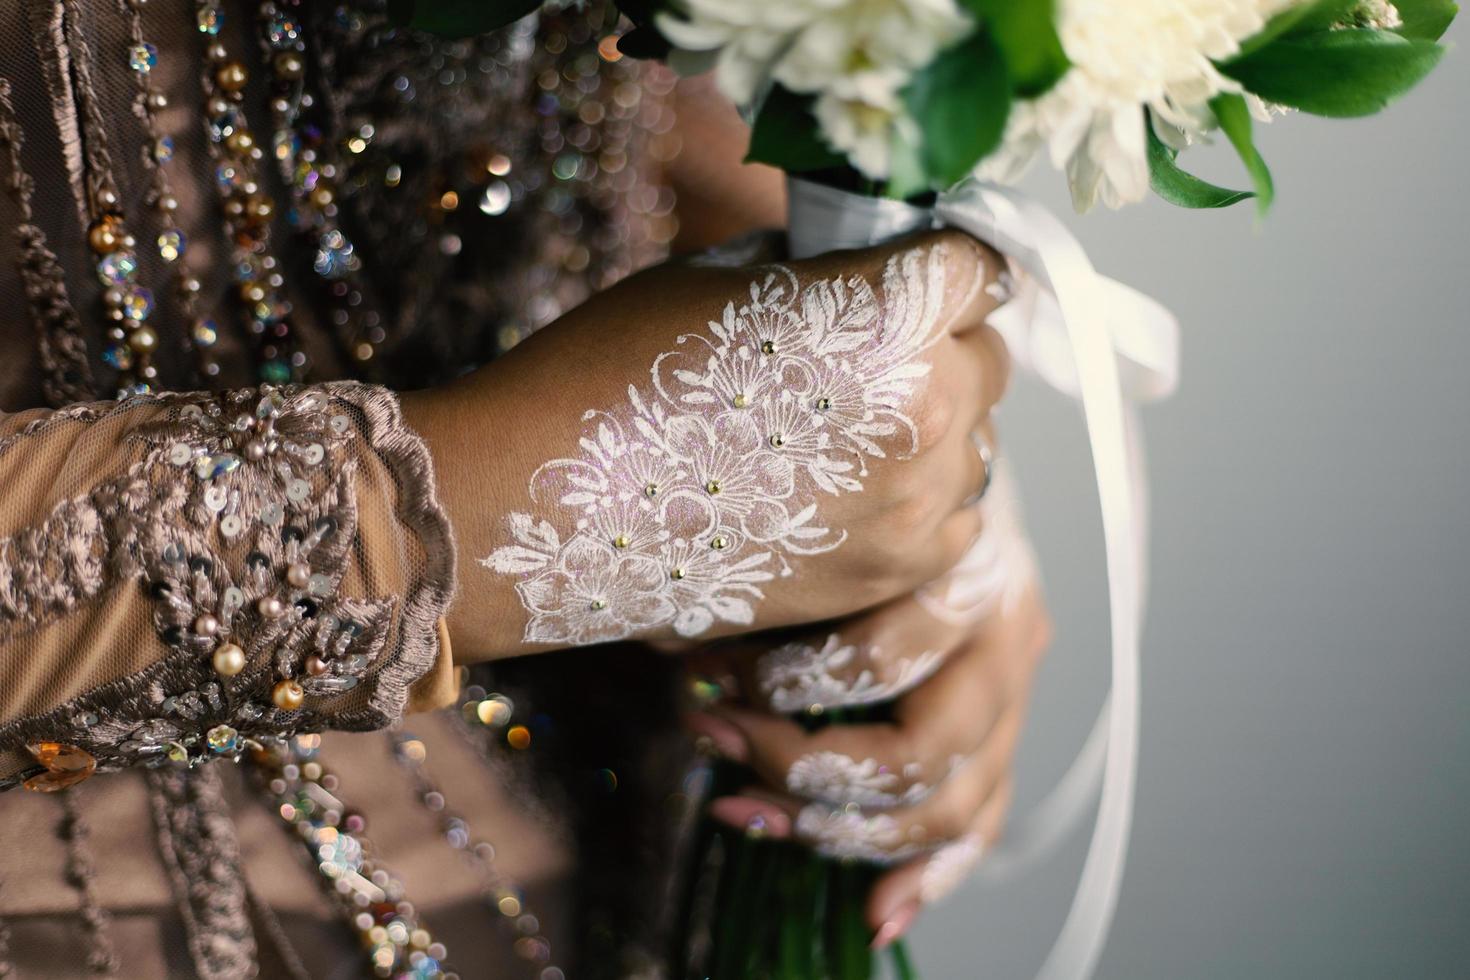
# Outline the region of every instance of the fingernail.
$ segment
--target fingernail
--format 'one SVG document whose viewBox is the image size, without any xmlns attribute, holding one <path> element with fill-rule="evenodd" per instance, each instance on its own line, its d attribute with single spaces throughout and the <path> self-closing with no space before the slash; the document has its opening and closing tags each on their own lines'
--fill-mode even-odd
<svg viewBox="0 0 1470 980">
<path fill-rule="evenodd" d="M 708 808 L 709 815 L 715 820 L 756 835 L 779 839 L 789 838 L 791 831 L 791 821 L 787 814 L 774 805 L 745 797 L 723 797 L 712 802 Z"/>
<path fill-rule="evenodd" d="M 749 749 L 743 734 L 733 724 L 703 712 L 685 714 L 684 719 L 685 727 L 699 737 L 707 738 L 723 758 L 739 763 L 745 763 L 749 757 Z"/>
<path fill-rule="evenodd" d="M 914 900 L 902 906 L 888 917 L 878 929 L 871 944 L 871 950 L 878 951 L 884 949 L 903 936 L 913 923 L 920 909 L 920 904 Z"/>
</svg>

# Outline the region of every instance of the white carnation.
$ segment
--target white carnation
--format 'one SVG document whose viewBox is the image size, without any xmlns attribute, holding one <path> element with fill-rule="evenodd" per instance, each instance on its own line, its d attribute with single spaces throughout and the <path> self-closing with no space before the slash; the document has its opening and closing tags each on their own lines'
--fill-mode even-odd
<svg viewBox="0 0 1470 980">
<path fill-rule="evenodd" d="M 964 36 L 972 24 L 953 0 L 680 0 L 682 17 L 664 16 L 658 19 L 659 28 L 681 52 L 713 52 L 717 81 L 723 93 L 740 105 L 751 105 L 767 82 L 775 82 L 794 92 L 818 96 L 814 109 L 822 134 L 834 148 L 847 154 L 855 167 L 874 179 L 887 177 L 894 134 L 911 123 L 904 112 L 900 93 L 916 71 L 930 62 L 945 47 Z"/>
<path fill-rule="evenodd" d="M 1296 0 L 1059 0 L 1057 29 L 1073 68 L 1042 98 L 1016 104 L 1001 148 L 982 163 L 979 175 L 1004 182 L 1016 180 L 1043 148 L 1054 166 L 1067 169 L 1075 206 L 1084 212 L 1099 200 L 1112 208 L 1143 199 L 1148 190 L 1145 108 L 1161 122 L 1161 135 L 1179 144 L 1198 137 L 1214 122 L 1206 104 L 1219 93 L 1240 92 L 1239 84 L 1221 74 L 1212 62 L 1237 54 L 1242 40 L 1258 33 L 1272 14 Z"/>
</svg>

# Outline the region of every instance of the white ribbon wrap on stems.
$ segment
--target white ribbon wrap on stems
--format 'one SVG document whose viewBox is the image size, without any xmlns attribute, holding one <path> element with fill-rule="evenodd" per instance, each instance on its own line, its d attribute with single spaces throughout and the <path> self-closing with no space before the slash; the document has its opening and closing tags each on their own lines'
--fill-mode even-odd
<svg viewBox="0 0 1470 980">
<path fill-rule="evenodd" d="M 1139 729 L 1140 638 L 1146 574 L 1147 518 L 1140 431 L 1131 403 L 1170 395 L 1178 378 L 1178 326 L 1173 316 L 1155 301 L 1096 272 L 1079 244 L 1056 215 L 1015 190 L 970 180 L 942 196 L 931 210 L 791 179 L 789 243 L 793 258 L 877 244 L 923 228 L 947 226 L 965 231 L 1007 256 L 1017 280 L 1017 296 L 990 321 L 1005 339 L 1016 364 L 1081 402 L 1090 442 L 1104 534 L 1111 624 L 1111 691 L 1083 751 L 1049 797 L 982 864 L 990 873 L 1004 877 L 1050 849 L 1085 811 L 1100 777 L 1102 788 L 1092 840 L 1068 917 L 1039 975 L 1044 980 L 1086 980 L 1096 967 L 1115 909 L 1125 860 L 1135 792 Z"/>
</svg>

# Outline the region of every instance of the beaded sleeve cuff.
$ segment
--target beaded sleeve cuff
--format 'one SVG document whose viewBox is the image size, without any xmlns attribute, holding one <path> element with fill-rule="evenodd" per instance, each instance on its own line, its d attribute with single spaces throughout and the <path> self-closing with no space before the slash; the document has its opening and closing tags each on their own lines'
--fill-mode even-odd
<svg viewBox="0 0 1470 980">
<path fill-rule="evenodd" d="M 441 653 L 438 625 L 453 591 L 454 557 L 449 525 L 436 499 L 427 448 L 402 422 L 396 398 L 386 390 L 352 382 L 319 386 L 135 398 L 91 413 L 41 418 L 0 439 L 0 475 L 29 461 L 82 451 L 78 426 L 115 424 L 121 434 L 112 446 L 84 448 L 121 461 L 116 475 L 54 505 L 39 525 L 0 530 L 0 650 L 42 671 L 70 672 L 64 689 L 81 691 L 58 704 L 0 704 L 0 751 L 27 750 L 35 763 L 0 780 L 0 787 L 59 789 L 95 772 L 142 766 L 191 766 L 213 757 L 236 757 L 254 743 L 324 728 L 365 729 L 388 725 L 403 713 L 411 684 L 430 670 Z M 98 627 L 80 649 L 56 644 L 63 619 L 88 616 Z M 118 626 L 139 603 L 152 630 L 136 631 Z M 116 657 L 118 643 L 144 652 Z"/>
</svg>

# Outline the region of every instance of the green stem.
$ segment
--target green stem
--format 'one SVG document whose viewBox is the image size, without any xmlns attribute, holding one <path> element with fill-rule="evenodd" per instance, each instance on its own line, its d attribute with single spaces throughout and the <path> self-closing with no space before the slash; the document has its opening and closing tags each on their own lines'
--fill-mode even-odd
<svg viewBox="0 0 1470 980">
<path fill-rule="evenodd" d="M 893 942 L 889 947 L 890 956 L 895 974 L 896 980 L 918 980 L 918 976 L 910 960 L 905 941 L 900 939 Z"/>
</svg>

